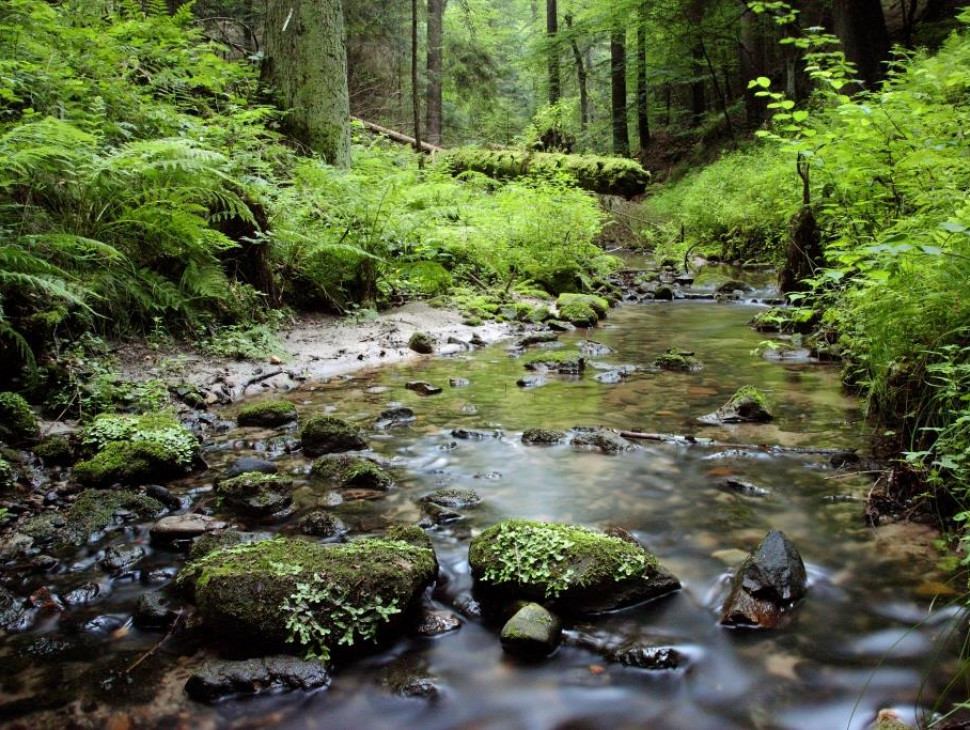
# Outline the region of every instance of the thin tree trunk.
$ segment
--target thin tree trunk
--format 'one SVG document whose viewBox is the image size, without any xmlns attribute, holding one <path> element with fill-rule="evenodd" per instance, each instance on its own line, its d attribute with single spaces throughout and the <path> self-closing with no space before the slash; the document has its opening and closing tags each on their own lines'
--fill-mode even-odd
<svg viewBox="0 0 970 730">
<path fill-rule="evenodd" d="M 665 126 L 669 127 L 671 123 L 672 101 L 672 89 L 671 84 L 668 82 L 664 84 L 665 121 Z"/>
<path fill-rule="evenodd" d="M 561 97 L 561 83 L 558 46 L 556 37 L 558 33 L 558 17 L 557 0 L 546 0 L 546 22 L 547 38 L 549 46 L 548 51 L 548 68 L 549 102 L 552 106 L 557 103 Z"/>
<path fill-rule="evenodd" d="M 443 17 L 446 0 L 428 0 L 427 23 L 427 139 L 432 145 L 440 145 L 442 128 L 442 39 Z"/>
<path fill-rule="evenodd" d="M 580 101 L 580 117 L 581 131 L 586 132 L 589 122 L 589 106 L 587 74 L 586 68 L 582 54 L 574 37 L 570 33 L 569 40 L 575 62 Z M 567 29 L 572 30 L 572 16 L 568 13 L 564 18 Z"/>
<path fill-rule="evenodd" d="M 421 152 L 420 94 L 418 79 L 418 27 L 417 0 L 412 0 L 411 5 L 412 14 L 411 33 L 411 77 L 413 122 L 415 145 L 415 150 Z"/>
<path fill-rule="evenodd" d="M 692 115 L 691 126 L 700 126 L 707 111 L 705 83 L 703 77 L 703 71 L 705 55 L 701 40 L 698 35 L 692 48 L 692 69 L 695 79 L 691 84 L 691 109 Z"/>
<path fill-rule="evenodd" d="M 647 45 L 646 36 L 646 4 L 642 3 L 640 7 L 640 16 L 637 28 L 637 95 L 636 100 L 637 126 L 639 147 L 641 151 L 646 149 L 650 143 L 650 133 L 648 99 L 646 50 Z"/>
<path fill-rule="evenodd" d="M 859 78 L 866 83 L 867 88 L 873 89 L 885 75 L 886 69 L 884 63 L 889 59 L 890 42 L 881 0 L 833 0 L 833 22 L 835 33 L 839 38 L 847 60 L 855 64 Z"/>
<path fill-rule="evenodd" d="M 277 90 L 282 108 L 288 111 L 284 128 L 291 137 L 324 157 L 330 164 L 346 167 L 350 162 L 349 107 L 346 53 L 342 6 L 340 0 L 268 0 L 266 22 L 266 53 L 262 70 L 264 82 Z"/>
<path fill-rule="evenodd" d="M 611 99 L 613 142 L 613 153 L 629 157 L 630 151 L 627 113 L 627 91 L 626 80 L 627 68 L 626 63 L 625 30 L 622 25 L 614 23 L 610 36 L 611 72 Z"/>
<path fill-rule="evenodd" d="M 702 38 L 700 39 L 700 46 L 711 78 L 714 91 L 722 111 L 725 121 L 726 127 L 730 136 L 734 138 L 734 131 L 727 105 L 727 100 L 721 90 L 719 81 L 714 67 Z"/>
</svg>

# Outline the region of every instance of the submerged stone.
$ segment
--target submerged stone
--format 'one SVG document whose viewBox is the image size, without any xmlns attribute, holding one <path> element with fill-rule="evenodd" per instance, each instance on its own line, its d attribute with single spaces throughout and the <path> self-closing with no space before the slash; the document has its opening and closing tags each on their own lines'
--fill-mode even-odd
<svg viewBox="0 0 970 730">
<path fill-rule="evenodd" d="M 315 416 L 308 420 L 301 433 L 301 445 L 304 452 L 310 456 L 368 449 L 368 445 L 359 427 L 345 420 L 330 416 Z"/>
<path fill-rule="evenodd" d="M 539 601 L 551 608 L 571 614 L 597 613 L 657 597 L 681 588 L 679 581 L 659 564 L 657 558 L 639 546 L 619 538 L 578 526 L 517 520 L 507 520 L 488 528 L 472 541 L 469 551 L 469 560 L 477 590 L 485 599 L 519 599 Z"/>
<path fill-rule="evenodd" d="M 514 614 L 503 627 L 500 636 L 501 644 L 504 652 L 528 659 L 539 659 L 549 656 L 558 648 L 562 639 L 562 625 L 558 617 L 536 603 L 528 603 Z"/>
<path fill-rule="evenodd" d="M 411 390 L 423 396 L 429 396 L 442 393 L 442 388 L 433 385 L 425 381 L 408 381 L 405 385 L 406 389 Z"/>
<path fill-rule="evenodd" d="M 230 479 L 246 473 L 257 472 L 268 474 L 274 474 L 278 472 L 278 467 L 272 462 L 264 459 L 253 457 L 241 457 L 235 461 L 223 474 L 223 479 Z"/>
<path fill-rule="evenodd" d="M 150 536 L 153 545 L 178 549 L 187 549 L 195 538 L 205 533 L 223 529 L 227 527 L 227 523 L 210 516 L 193 513 L 189 514 L 166 516 L 159 520 L 151 529 Z"/>
<path fill-rule="evenodd" d="M 481 503 L 482 499 L 475 491 L 463 489 L 448 488 L 446 489 L 440 489 L 422 498 L 422 502 L 453 509 L 461 509 L 475 506 Z"/>
<path fill-rule="evenodd" d="M 530 389 L 545 386 L 548 382 L 547 378 L 541 375 L 526 375 L 519 378 L 516 383 L 519 388 Z"/>
<path fill-rule="evenodd" d="M 375 426 L 381 429 L 413 423 L 417 420 L 414 411 L 410 408 L 402 406 L 393 406 L 382 411 L 379 415 Z"/>
<path fill-rule="evenodd" d="M 172 626 L 179 614 L 171 604 L 170 599 L 161 591 L 151 591 L 140 594 L 133 616 L 133 624 L 141 630 L 165 630 Z"/>
<path fill-rule="evenodd" d="M 442 635 L 457 630 L 461 627 L 461 619 L 453 614 L 439 611 L 426 612 L 417 628 L 417 633 L 422 636 L 431 637 Z"/>
<path fill-rule="evenodd" d="M 108 573 L 115 574 L 126 572 L 142 560 L 146 555 L 145 548 L 139 545 L 124 545 L 122 546 L 113 546 L 106 549 L 103 557 L 99 563 L 100 567 Z"/>
<path fill-rule="evenodd" d="M 277 427 L 298 421 L 298 412 L 296 407 L 292 402 L 277 400 L 272 400 L 259 403 L 242 408 L 237 415 L 238 426 Z"/>
<path fill-rule="evenodd" d="M 195 701 L 212 702 L 238 696 L 247 696 L 303 690 L 325 689 L 331 682 L 326 664 L 318 661 L 309 661 L 290 656 L 273 656 L 239 661 L 212 660 L 208 662 L 191 676 L 185 686 L 186 693 Z"/>
<path fill-rule="evenodd" d="M 66 514 L 46 513 L 33 518 L 23 525 L 21 531 L 39 542 L 82 545 L 90 541 L 111 526 L 139 520 L 150 520 L 164 511 L 164 505 L 152 498 L 127 491 L 87 490 L 80 494 Z"/>
<path fill-rule="evenodd" d="M 338 646 L 350 648 L 366 643 L 373 643 L 393 635 L 425 588 L 435 580 L 437 567 L 433 551 L 397 540 L 371 539 L 350 543 L 325 545 L 291 538 L 280 539 L 220 549 L 187 564 L 178 575 L 177 584 L 186 591 L 207 626 L 214 632 L 243 638 L 257 644 L 279 647 L 287 645 L 327 659 Z"/>
<path fill-rule="evenodd" d="M 729 626 L 767 629 L 776 627 L 784 620 L 791 609 L 807 593 L 807 574 L 801 557 L 796 549 L 783 533 L 777 530 L 770 530 L 753 554 L 740 565 L 732 581 L 730 592 L 722 608 L 720 624 Z"/>
</svg>

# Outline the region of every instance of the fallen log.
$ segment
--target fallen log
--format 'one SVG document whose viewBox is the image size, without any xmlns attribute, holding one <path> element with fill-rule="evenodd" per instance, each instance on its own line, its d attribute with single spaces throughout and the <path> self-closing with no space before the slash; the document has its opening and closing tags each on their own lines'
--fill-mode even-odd
<svg viewBox="0 0 970 730">
<path fill-rule="evenodd" d="M 466 147 L 443 151 L 437 158 L 438 162 L 455 175 L 468 171 L 478 172 L 497 179 L 511 179 L 528 175 L 565 175 L 572 178 L 579 187 L 596 193 L 631 197 L 645 193 L 651 175 L 636 161 L 624 158 L 537 152 L 518 150 L 494 150 Z"/>
<path fill-rule="evenodd" d="M 359 123 L 369 131 L 398 143 L 408 145 L 415 147 L 416 141 L 413 137 L 356 117 L 351 117 L 351 121 Z M 418 149 L 427 154 L 433 154 L 444 151 L 441 147 L 422 141 Z"/>
</svg>

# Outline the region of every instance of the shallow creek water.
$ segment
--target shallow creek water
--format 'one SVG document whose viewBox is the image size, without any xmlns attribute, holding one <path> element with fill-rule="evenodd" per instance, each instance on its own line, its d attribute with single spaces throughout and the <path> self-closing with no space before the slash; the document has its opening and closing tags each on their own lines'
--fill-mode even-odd
<svg viewBox="0 0 970 730">
<path fill-rule="evenodd" d="M 330 411 L 367 428 L 374 454 L 390 462 L 398 484 L 381 499 L 347 499 L 304 483 L 297 492 L 299 510 L 328 505 L 351 529 L 351 535 L 378 534 L 392 524 L 416 523 L 424 516 L 416 500 L 443 485 L 475 489 L 485 501 L 459 521 L 430 529 L 446 581 L 433 594 L 438 608 L 460 614 L 471 593 L 467 548 L 471 536 L 499 519 L 513 516 L 629 529 L 681 579 L 685 588 L 675 595 L 570 627 L 572 631 L 675 647 L 690 659 L 687 669 L 657 672 L 612 665 L 590 651 L 569 645 L 540 664 L 520 664 L 503 656 L 495 628 L 463 616 L 461 629 L 435 638 L 406 637 L 387 650 L 336 669 L 329 691 L 226 702 L 215 707 L 193 704 L 180 691 L 188 672 L 207 655 L 193 631 L 179 633 L 129 672 L 125 672 L 162 638 L 130 627 L 128 618 L 138 593 L 164 585 L 183 556 L 156 549 L 124 580 L 110 581 L 91 563 L 104 545 L 147 541 L 148 524 L 119 530 L 68 563 L 67 570 L 35 580 L 61 594 L 89 580 L 103 585 L 103 597 L 90 605 L 69 609 L 25 635 L 0 637 L 3 688 L 0 721 L 20 720 L 30 727 L 29 710 L 83 696 L 81 710 L 137 716 L 150 725 L 312 728 L 769 728 L 866 728 L 880 708 L 895 707 L 907 719 L 932 706 L 937 692 L 957 669 L 959 615 L 926 597 L 937 576 L 931 552 L 906 546 L 913 537 L 928 542 L 922 528 L 866 528 L 861 503 L 872 479 L 830 469 L 824 455 L 787 455 L 642 442 L 640 450 L 616 456 L 574 451 L 569 446 L 525 447 L 518 438 L 524 428 L 599 425 L 620 429 L 697 435 L 737 444 L 862 448 L 865 428 L 856 401 L 841 394 L 836 366 L 769 362 L 753 351 L 765 337 L 745 326 L 757 309 L 754 305 L 677 302 L 622 306 L 591 336 L 614 350 L 595 362 L 637 365 L 641 370 L 615 386 L 595 381 L 596 368 L 579 378 L 552 376 L 548 385 L 526 391 L 515 386 L 524 366 L 501 344 L 449 358 L 432 358 L 310 386 L 285 395 L 306 414 Z M 765 633 L 725 630 L 716 621 L 730 569 L 773 527 L 783 530 L 802 553 L 810 574 L 810 591 L 787 628 Z M 284 471 L 305 476 L 310 461 L 272 448 L 273 432 L 236 428 L 207 442 L 208 473 L 175 485 L 205 507 L 211 499 L 204 491 L 225 466 L 241 455 L 271 455 Z M 708 427 L 696 422 L 747 383 L 766 391 L 777 418 L 766 426 Z M 407 665 L 433 676 L 441 692 L 435 700 L 398 697 L 380 685 L 386 669 Z M 654 356 L 671 345 L 693 350 L 707 367 L 699 374 L 660 373 L 649 368 Z M 419 419 L 409 427 L 375 431 L 374 418 L 393 401 L 413 407 Z M 742 496 L 718 486 L 729 475 L 769 488 L 768 497 Z M 403 386 L 416 378 L 445 387 L 441 395 L 423 398 Z M 463 440 L 450 435 L 454 427 L 501 431 L 498 438 Z M 560 337 L 566 345 L 584 339 L 581 332 Z M 467 387 L 448 387 L 454 377 L 468 379 Z"/>
</svg>

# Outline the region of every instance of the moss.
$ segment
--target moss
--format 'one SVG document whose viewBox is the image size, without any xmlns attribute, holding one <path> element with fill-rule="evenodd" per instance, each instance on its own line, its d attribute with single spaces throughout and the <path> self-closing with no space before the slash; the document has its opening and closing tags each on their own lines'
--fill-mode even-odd
<svg viewBox="0 0 970 730">
<path fill-rule="evenodd" d="M 330 416 L 315 416 L 308 420 L 301 433 L 301 445 L 305 453 L 312 456 L 323 454 L 360 450 L 366 449 L 368 445 L 359 427 L 345 420 Z"/>
<path fill-rule="evenodd" d="M 215 491 L 218 496 L 222 497 L 226 505 L 237 511 L 259 516 L 275 514 L 288 507 L 292 501 L 293 480 L 278 474 L 268 474 L 260 472 L 247 472 L 236 477 L 220 481 L 217 485 Z"/>
<path fill-rule="evenodd" d="M 551 445 L 561 443 L 566 439 L 566 433 L 558 430 L 534 429 L 529 429 L 523 432 L 521 439 L 523 443 L 530 445 Z"/>
<path fill-rule="evenodd" d="M 352 456 L 331 455 L 322 457 L 316 460 L 311 468 L 310 476 L 332 482 L 342 488 L 361 488 L 385 491 L 393 485 L 393 479 L 389 473 L 376 463 L 370 460 Z"/>
<path fill-rule="evenodd" d="M 596 325 L 599 318 L 593 309 L 588 305 L 583 302 L 575 301 L 558 307 L 559 317 L 563 320 L 568 322 L 575 327 L 592 327 Z"/>
<path fill-rule="evenodd" d="M 610 306 L 608 300 L 597 295 L 589 294 L 563 293 L 557 298 L 557 307 L 561 314 L 564 307 L 568 307 L 573 304 L 579 302 L 585 305 L 594 311 L 599 319 L 606 319 Z M 568 319 L 565 315 L 561 315 L 565 318 Z"/>
<path fill-rule="evenodd" d="M 671 348 L 655 357 L 654 366 L 664 370 L 678 372 L 698 372 L 703 369 L 703 364 L 696 358 L 692 352 L 682 351 L 675 348 Z"/>
<path fill-rule="evenodd" d="M 41 542 L 52 541 L 68 544 L 83 545 L 116 522 L 118 516 L 134 516 L 141 520 L 152 519 L 164 511 L 164 506 L 156 500 L 144 495 L 121 491 L 97 490 L 87 490 L 81 493 L 65 515 L 43 514 L 31 519 L 21 527 L 21 531 Z"/>
<path fill-rule="evenodd" d="M 364 638 L 380 638 L 376 630 L 391 621 L 377 621 L 382 606 L 385 620 L 401 613 L 416 600 L 437 574 L 433 551 L 396 540 L 373 539 L 338 545 L 322 545 L 308 541 L 285 538 L 222 549 L 187 564 L 177 576 L 177 585 L 191 595 L 204 621 L 214 630 L 277 646 L 293 642 L 319 655 L 341 643 L 351 647 Z M 369 614 L 375 631 L 363 633 L 367 620 Z"/>
<path fill-rule="evenodd" d="M 15 473 L 11 464 L 0 456 L 0 489 L 6 489 L 12 487 L 15 483 Z"/>
<path fill-rule="evenodd" d="M 431 354 L 434 350 L 434 339 L 429 335 L 420 331 L 415 331 L 410 337 L 408 343 L 408 347 L 415 352 L 422 354 Z"/>
<path fill-rule="evenodd" d="M 532 306 L 523 302 L 517 302 L 513 304 L 514 317 L 516 321 L 523 322 L 529 321 L 529 318 L 533 310 Z"/>
<path fill-rule="evenodd" d="M 37 418 L 27 402 L 22 396 L 11 392 L 0 392 L 0 436 L 14 443 L 19 443 L 33 439 L 38 435 L 39 429 Z"/>
<path fill-rule="evenodd" d="M 297 421 L 298 413 L 295 404 L 285 401 L 273 400 L 259 403 L 245 407 L 238 412 L 237 419 L 238 426 L 251 426 L 274 427 Z"/>
<path fill-rule="evenodd" d="M 81 484 L 87 486 L 106 486 L 117 483 L 136 485 L 154 481 L 164 481 L 184 474 L 188 471 L 181 463 L 178 453 L 164 444 L 147 440 L 138 440 L 131 442 L 112 442 L 91 459 L 77 463 L 74 467 L 74 478 Z"/>
<path fill-rule="evenodd" d="M 524 367 L 529 370 L 538 370 L 543 369 L 556 371 L 562 373 L 581 373 L 585 368 L 585 359 L 581 352 L 572 348 L 564 348 L 557 350 L 546 350 L 533 353 L 523 358 Z"/>
<path fill-rule="evenodd" d="M 763 393 L 752 386 L 743 386 L 713 415 L 715 420 L 726 423 L 739 422 L 758 422 L 762 423 L 772 421 L 773 417 L 768 408 L 767 400 Z"/>
<path fill-rule="evenodd" d="M 550 309 L 544 305 L 538 305 L 530 310 L 524 320 L 536 324 L 544 323 L 552 317 Z"/>
<path fill-rule="evenodd" d="M 167 413 L 152 413 L 141 415 L 117 414 L 100 414 L 82 433 L 82 444 L 96 452 L 106 449 L 109 445 L 119 443 L 146 442 L 158 445 L 174 455 L 176 462 L 183 467 L 190 467 L 198 451 L 199 443 L 195 436 L 172 415 Z"/>
<path fill-rule="evenodd" d="M 43 441 L 34 449 L 34 453 L 48 465 L 68 465 L 73 463 L 75 459 L 74 449 L 69 439 L 62 436 L 51 436 Z"/>
<path fill-rule="evenodd" d="M 296 526 L 297 531 L 305 535 L 325 538 L 336 537 L 347 531 L 346 526 L 338 517 L 324 510 L 314 510 L 300 518 Z"/>
<path fill-rule="evenodd" d="M 249 544 L 273 539 L 277 536 L 269 532 L 245 532 L 227 529 L 203 534 L 195 540 L 189 553 L 189 561 L 197 561 L 207 555 L 220 549 L 229 548 L 243 544 Z"/>
<path fill-rule="evenodd" d="M 433 543 L 427 533 L 421 528 L 415 525 L 397 525 L 392 527 L 387 531 L 386 536 L 387 540 L 404 542 L 419 547 L 426 548 L 433 551 Z"/>
</svg>

